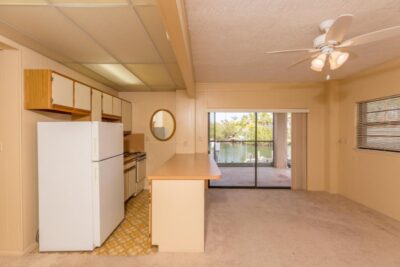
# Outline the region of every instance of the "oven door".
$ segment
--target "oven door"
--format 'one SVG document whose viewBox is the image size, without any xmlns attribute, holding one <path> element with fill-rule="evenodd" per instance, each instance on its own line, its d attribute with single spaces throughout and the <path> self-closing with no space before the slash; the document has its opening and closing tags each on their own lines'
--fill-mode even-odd
<svg viewBox="0 0 400 267">
<path fill-rule="evenodd" d="M 138 194 L 144 189 L 146 176 L 146 157 L 141 157 L 137 159 L 137 166 L 136 171 L 137 169 L 136 178 L 136 185 L 137 183 L 136 190 L 136 195 Z"/>
</svg>

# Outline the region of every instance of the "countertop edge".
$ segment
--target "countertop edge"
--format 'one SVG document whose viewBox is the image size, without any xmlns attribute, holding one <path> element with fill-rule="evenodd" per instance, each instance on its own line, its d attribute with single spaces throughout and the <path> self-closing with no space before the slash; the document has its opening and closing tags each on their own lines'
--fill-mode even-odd
<svg viewBox="0 0 400 267">
<path fill-rule="evenodd" d="M 159 168 L 152 175 L 148 175 L 148 180 L 216 180 L 221 179 L 222 175 L 216 163 L 209 154 L 205 153 L 194 153 L 186 154 L 176 153 L 169 159 Z M 176 157 L 183 157 L 181 156 L 189 157 L 193 157 L 193 159 L 188 158 L 184 158 L 182 161 L 186 164 L 185 160 L 198 160 L 198 157 L 207 157 L 207 159 L 199 163 L 202 169 L 199 170 L 199 174 L 193 174 L 188 172 L 187 174 L 182 173 L 182 171 L 177 170 L 177 174 L 173 174 L 169 168 L 168 164 L 177 168 L 181 167 L 176 163 Z M 167 174 L 159 174 L 159 172 L 163 173 L 163 170 Z M 188 171 L 184 168 L 183 166 L 184 171 Z"/>
</svg>

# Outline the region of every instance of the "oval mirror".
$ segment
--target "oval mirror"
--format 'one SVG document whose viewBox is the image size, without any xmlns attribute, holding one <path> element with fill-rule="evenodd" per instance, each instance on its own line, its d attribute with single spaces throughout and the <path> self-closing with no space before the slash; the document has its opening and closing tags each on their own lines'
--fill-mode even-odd
<svg viewBox="0 0 400 267">
<path fill-rule="evenodd" d="M 150 122 L 150 128 L 152 133 L 155 138 L 161 141 L 166 141 L 170 139 L 174 135 L 176 127 L 175 119 L 173 115 L 170 111 L 164 109 L 160 109 L 160 110 L 155 111 L 152 116 Z"/>
</svg>

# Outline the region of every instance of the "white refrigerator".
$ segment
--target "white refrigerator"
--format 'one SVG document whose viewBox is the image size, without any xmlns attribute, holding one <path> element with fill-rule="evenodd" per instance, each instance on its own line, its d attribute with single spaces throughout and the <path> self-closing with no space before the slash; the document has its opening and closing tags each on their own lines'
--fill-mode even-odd
<svg viewBox="0 0 400 267">
<path fill-rule="evenodd" d="M 124 218 L 124 186 L 123 163 L 123 125 L 119 123 L 93 122 L 39 122 L 37 126 L 38 140 L 38 180 L 39 202 L 39 251 L 79 251 L 92 250 L 96 247 L 101 245 Z"/>
</svg>

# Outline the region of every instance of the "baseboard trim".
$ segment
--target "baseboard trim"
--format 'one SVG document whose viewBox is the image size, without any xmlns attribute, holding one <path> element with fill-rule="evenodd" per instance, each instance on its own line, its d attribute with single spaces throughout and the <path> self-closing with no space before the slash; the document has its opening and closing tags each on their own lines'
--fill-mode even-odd
<svg viewBox="0 0 400 267">
<path fill-rule="evenodd" d="M 0 256 L 22 256 L 31 252 L 38 248 L 38 244 L 39 243 L 35 242 L 33 243 L 23 250 L 0 250 Z"/>
<path fill-rule="evenodd" d="M 38 248 L 38 244 L 39 243 L 35 242 L 33 243 L 26 248 L 24 249 L 23 254 L 24 255 L 30 253 Z"/>
</svg>

